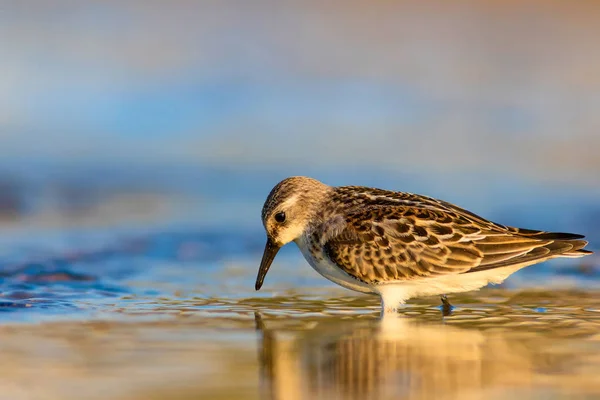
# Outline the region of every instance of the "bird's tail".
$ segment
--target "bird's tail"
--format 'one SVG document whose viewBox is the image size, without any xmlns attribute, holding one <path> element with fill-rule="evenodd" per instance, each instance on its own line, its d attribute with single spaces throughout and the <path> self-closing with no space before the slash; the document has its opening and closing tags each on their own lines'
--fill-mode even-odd
<svg viewBox="0 0 600 400">
<path fill-rule="evenodd" d="M 544 247 L 552 251 L 550 252 L 558 257 L 577 258 L 594 253 L 592 251 L 586 250 L 583 248 L 588 245 L 588 241 L 585 240 L 583 235 L 569 233 L 555 232 L 549 232 L 514 228 L 517 234 L 519 235 L 541 240 L 551 240 L 552 242 Z"/>
</svg>

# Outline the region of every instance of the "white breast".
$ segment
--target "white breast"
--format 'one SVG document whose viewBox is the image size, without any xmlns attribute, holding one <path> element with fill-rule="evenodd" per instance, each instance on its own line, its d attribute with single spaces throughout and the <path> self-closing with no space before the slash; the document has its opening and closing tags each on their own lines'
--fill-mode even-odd
<svg viewBox="0 0 600 400">
<path fill-rule="evenodd" d="M 322 253 L 323 257 L 317 260 L 310 250 L 309 240 L 308 235 L 301 235 L 295 242 L 311 267 L 324 277 L 333 282 L 345 288 L 364 293 L 376 293 L 375 288 L 352 277 L 346 273 L 329 260 L 329 258 Z"/>
</svg>

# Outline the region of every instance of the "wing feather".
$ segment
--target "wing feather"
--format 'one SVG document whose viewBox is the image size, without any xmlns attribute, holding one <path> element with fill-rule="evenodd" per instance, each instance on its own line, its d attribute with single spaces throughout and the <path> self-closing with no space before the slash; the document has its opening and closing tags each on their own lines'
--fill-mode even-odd
<svg viewBox="0 0 600 400">
<path fill-rule="evenodd" d="M 494 223 L 451 204 L 433 199 L 410 194 L 393 192 L 362 193 L 365 197 L 361 202 L 352 197 L 347 203 L 353 206 L 348 210 L 337 210 L 336 223 L 324 223 L 318 235 L 327 239 L 323 244 L 328 257 L 348 274 L 363 282 L 374 283 L 395 280 L 406 280 L 471 272 L 550 258 L 564 253 L 568 256 L 586 255 L 586 251 L 581 249 L 587 244 L 580 235 L 546 232 L 514 228 Z M 357 187 L 351 187 L 352 191 L 356 192 Z M 343 221 L 338 217 L 343 214 Z"/>
</svg>

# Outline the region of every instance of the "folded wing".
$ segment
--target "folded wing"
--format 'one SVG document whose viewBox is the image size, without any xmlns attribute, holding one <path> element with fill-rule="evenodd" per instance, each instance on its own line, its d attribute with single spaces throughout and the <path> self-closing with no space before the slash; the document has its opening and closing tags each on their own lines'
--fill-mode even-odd
<svg viewBox="0 0 600 400">
<path fill-rule="evenodd" d="M 363 282 L 372 283 L 397 280 L 407 280 L 451 274 L 467 273 L 529 262 L 537 260 L 541 261 L 558 256 L 577 257 L 592 253 L 582 249 L 587 243 L 581 235 L 527 230 L 498 225 L 447 203 L 441 203 L 439 207 L 424 206 L 382 205 L 369 207 L 347 213 L 343 227 L 338 224 L 335 235 L 325 235 L 329 238 L 324 244 L 327 254 L 332 261 L 350 275 Z"/>
</svg>

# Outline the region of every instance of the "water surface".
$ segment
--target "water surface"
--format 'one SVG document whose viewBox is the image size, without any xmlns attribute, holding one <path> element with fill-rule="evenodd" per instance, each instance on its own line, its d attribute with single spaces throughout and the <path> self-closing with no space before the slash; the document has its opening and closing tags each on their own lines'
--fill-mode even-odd
<svg viewBox="0 0 600 400">
<path fill-rule="evenodd" d="M 265 239 L 258 216 L 266 191 L 275 179 L 269 174 L 231 173 L 226 178 L 206 172 L 199 175 L 175 175 L 168 184 L 185 190 L 111 192 L 86 196 L 85 185 L 59 192 L 45 193 L 3 222 L 0 244 L 0 370 L 1 399 L 54 399 L 105 398 L 125 399 L 268 398 L 282 399 L 335 398 L 375 399 L 468 398 L 598 398 L 600 390 L 597 377 L 600 372 L 600 272 L 596 255 L 577 260 L 560 260 L 530 267 L 513 275 L 501 286 L 449 297 L 455 308 L 444 316 L 437 297 L 409 301 L 397 318 L 380 319 L 379 299 L 338 288 L 311 270 L 292 244 L 279 253 L 261 291 L 254 291 L 254 282 Z M 593 191 L 566 191 L 499 180 L 482 195 L 477 186 L 464 185 L 464 190 L 452 192 L 457 202 L 498 221 L 523 226 L 586 233 L 595 249 L 598 235 L 598 195 Z M 428 186 L 441 194 L 451 186 L 383 174 L 357 175 L 357 182 L 392 188 Z M 325 180 L 342 183 L 344 179 L 332 172 Z M 462 176 L 465 182 L 485 182 L 484 178 Z M 191 180 L 202 183 L 198 189 L 186 184 Z M 515 198 L 508 189 L 519 192 Z"/>
<path fill-rule="evenodd" d="M 12 324 L 0 326 L 0 350 L 4 362 L 0 379 L 3 389 L 2 398 L 21 399 L 121 398 L 125 399 L 260 398 L 292 399 L 313 398 L 407 398 L 505 398 L 512 395 L 521 398 L 597 398 L 600 394 L 600 384 L 597 377 L 600 372 L 600 306 L 596 292 L 576 291 L 513 291 L 497 289 L 452 298 L 456 306 L 452 315 L 443 317 L 434 299 L 420 300 L 405 307 L 399 316 L 379 320 L 377 299 L 366 296 L 348 296 L 346 292 L 319 293 L 315 295 L 282 294 L 277 296 L 232 299 L 212 298 L 121 300 L 104 311 L 115 315 L 99 319 L 35 324 Z"/>
</svg>

